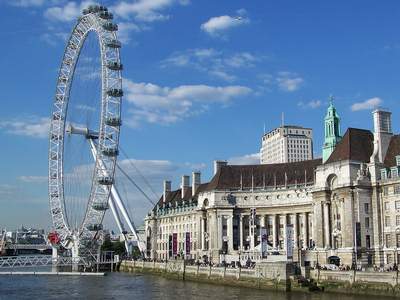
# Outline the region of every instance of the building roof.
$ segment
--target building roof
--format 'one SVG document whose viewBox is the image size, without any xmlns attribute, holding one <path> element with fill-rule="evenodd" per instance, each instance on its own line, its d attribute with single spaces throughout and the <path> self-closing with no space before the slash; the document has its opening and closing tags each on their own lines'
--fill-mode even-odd
<svg viewBox="0 0 400 300">
<path fill-rule="evenodd" d="M 282 125 L 280 126 L 275 128 L 269 131 L 264 133 L 263 136 L 265 136 L 275 131 L 276 130 L 283 128 L 289 129 L 293 129 L 308 130 L 313 130 L 312 128 L 299 126 L 297 125 Z"/>
<path fill-rule="evenodd" d="M 323 163 L 321 159 L 320 159 L 288 163 L 270 164 L 250 165 L 231 165 L 221 166 L 217 173 L 206 187 L 206 190 L 222 190 L 259 188 L 279 186 L 309 183 L 307 184 L 314 183 L 314 171 L 319 164 Z"/>
<path fill-rule="evenodd" d="M 187 187 L 187 191 L 182 199 L 182 195 L 181 188 L 167 193 L 167 195 L 165 203 L 163 201 L 163 194 L 160 198 L 155 207 L 156 210 L 157 206 L 161 207 L 165 204 L 171 206 L 169 207 L 181 206 L 185 200 L 185 202 L 197 202 L 197 198 L 199 193 L 205 190 L 207 186 L 207 183 L 203 183 L 205 184 L 200 184 L 194 196 L 192 194 L 192 187 Z"/>
<path fill-rule="evenodd" d="M 387 167 L 391 167 L 396 165 L 396 156 L 400 155 L 400 135 L 394 135 L 391 139 L 389 145 L 384 162 L 384 165 Z"/>
<path fill-rule="evenodd" d="M 326 163 L 331 163 L 340 161 L 345 160 L 352 160 L 361 162 L 368 163 L 373 152 L 373 142 L 374 138 L 372 133 L 368 130 L 349 128 L 341 140 L 336 146 Z"/>
</svg>

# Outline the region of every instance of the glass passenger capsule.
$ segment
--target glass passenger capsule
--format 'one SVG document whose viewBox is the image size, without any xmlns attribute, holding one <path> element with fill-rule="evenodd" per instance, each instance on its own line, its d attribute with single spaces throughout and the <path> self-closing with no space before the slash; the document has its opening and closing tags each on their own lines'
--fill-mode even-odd
<svg viewBox="0 0 400 300">
<path fill-rule="evenodd" d="M 109 207 L 107 203 L 94 203 L 92 206 L 93 209 L 97 211 L 104 211 L 108 209 Z"/>
<path fill-rule="evenodd" d="M 107 90 L 107 95 L 111 97 L 122 97 L 123 95 L 123 90 L 121 89 L 111 89 Z"/>
<path fill-rule="evenodd" d="M 103 155 L 110 157 L 113 157 L 118 156 L 119 152 L 118 149 L 114 148 L 113 148 L 109 147 L 111 148 L 106 148 L 103 150 L 102 151 Z"/>
<path fill-rule="evenodd" d="M 116 62 L 112 61 L 114 62 L 109 62 L 107 65 L 107 66 L 110 70 L 114 70 L 116 71 L 121 70 L 123 69 L 123 65 L 120 63 Z"/>
<path fill-rule="evenodd" d="M 107 47 L 114 48 L 121 48 L 121 42 L 117 40 L 113 39 L 111 40 L 106 40 L 105 44 L 106 44 Z"/>
<path fill-rule="evenodd" d="M 117 117 L 107 117 L 105 121 L 106 125 L 116 127 L 121 126 L 122 124 L 121 118 Z"/>
<path fill-rule="evenodd" d="M 102 26 L 104 30 L 111 31 L 117 31 L 118 29 L 118 25 L 111 22 L 107 22 L 102 25 Z"/>
<path fill-rule="evenodd" d="M 113 183 L 113 178 L 112 178 L 108 176 L 103 176 L 98 178 L 98 183 L 102 185 L 112 185 Z"/>
<path fill-rule="evenodd" d="M 90 231 L 99 231 L 103 229 L 103 228 L 102 224 L 91 224 L 87 226 L 87 229 Z"/>
</svg>

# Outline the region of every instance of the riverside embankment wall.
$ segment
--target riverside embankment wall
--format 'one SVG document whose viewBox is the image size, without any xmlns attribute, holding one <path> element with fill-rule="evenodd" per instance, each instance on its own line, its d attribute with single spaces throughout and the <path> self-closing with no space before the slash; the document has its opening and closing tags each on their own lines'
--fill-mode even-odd
<svg viewBox="0 0 400 300">
<path fill-rule="evenodd" d="M 301 275 L 294 275 L 294 266 L 289 263 L 282 262 L 257 264 L 254 269 L 248 269 L 185 265 L 183 261 L 170 261 L 162 263 L 158 262 L 132 261 L 122 261 L 120 267 L 120 271 L 140 273 L 151 273 L 177 279 L 203 282 L 207 283 L 265 289 L 283 291 L 319 291 L 350 294 L 363 294 L 370 295 L 400 297 L 400 279 L 399 272 L 365 272 L 343 271 L 313 270 L 302 268 Z"/>
<path fill-rule="evenodd" d="M 310 270 L 309 274 L 309 278 L 315 281 L 327 292 L 333 292 L 355 294 L 362 294 L 400 297 L 400 279 L 399 272 L 378 272 L 356 271 L 351 270 L 349 271 L 340 271 L 318 270 Z"/>
<path fill-rule="evenodd" d="M 123 261 L 120 267 L 120 271 L 131 272 L 144 272 L 163 275 L 169 277 L 179 279 L 237 286 L 286 291 L 290 289 L 290 277 L 293 273 L 293 266 L 284 262 L 271 263 L 265 264 L 259 264 L 253 269 L 230 268 L 205 266 L 199 266 L 185 265 L 183 261 L 169 261 L 164 263 L 139 261 Z"/>
</svg>

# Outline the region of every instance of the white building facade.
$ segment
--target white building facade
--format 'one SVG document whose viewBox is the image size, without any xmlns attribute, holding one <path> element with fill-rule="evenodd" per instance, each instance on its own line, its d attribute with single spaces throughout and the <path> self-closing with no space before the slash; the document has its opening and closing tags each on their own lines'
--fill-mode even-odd
<svg viewBox="0 0 400 300">
<path fill-rule="evenodd" d="M 225 162 L 216 162 L 213 179 L 205 184 L 200 184 L 200 174 L 193 174 L 192 187 L 187 176 L 182 179 L 181 189 L 172 192 L 168 181 L 164 186 L 164 195 L 145 220 L 147 243 L 147 255 L 154 259 L 171 259 L 179 256 L 194 259 L 208 259 L 218 263 L 224 260 L 240 260 L 244 257 L 249 257 L 253 260 L 268 259 L 277 254 L 288 255 L 288 244 L 292 245 L 290 259 L 309 265 L 333 263 L 366 266 L 400 263 L 400 136 L 392 134 L 391 123 L 391 113 L 377 109 L 374 113 L 374 133 L 368 130 L 349 128 L 325 162 L 320 159 L 281 163 L 239 166 L 229 165 Z M 288 239 L 288 227 L 292 230 L 292 238 Z"/>
<path fill-rule="evenodd" d="M 290 162 L 294 162 L 308 160 L 313 160 L 313 146 L 312 137 L 313 131 L 309 128 L 305 128 L 298 126 L 290 126 L 286 125 L 277 128 L 263 135 L 262 140 L 262 146 L 260 152 L 260 160 L 261 164 L 285 163 Z"/>
</svg>

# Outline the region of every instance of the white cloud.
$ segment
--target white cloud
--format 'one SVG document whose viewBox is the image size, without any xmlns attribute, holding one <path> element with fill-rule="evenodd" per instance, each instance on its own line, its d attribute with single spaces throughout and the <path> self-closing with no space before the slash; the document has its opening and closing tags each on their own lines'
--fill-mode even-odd
<svg viewBox="0 0 400 300">
<path fill-rule="evenodd" d="M 171 6 L 176 4 L 181 5 L 186 5 L 190 2 L 186 0 L 138 0 L 130 2 L 123 1 L 112 7 L 111 6 L 111 11 L 116 15 L 125 19 L 133 18 L 138 21 L 145 22 L 151 22 L 168 20 L 171 16 L 162 14 L 161 11 Z"/>
<path fill-rule="evenodd" d="M 231 54 L 225 54 L 224 52 L 216 50 L 212 48 L 199 48 L 197 49 L 189 49 L 185 51 L 175 52 L 166 59 L 161 62 L 161 66 L 164 68 L 172 66 L 173 67 L 190 67 L 199 71 L 207 73 L 207 74 L 229 82 L 236 80 L 238 78 L 233 73 L 237 71 L 238 69 L 254 67 L 256 62 L 262 61 L 265 57 L 246 52 L 239 52 Z"/>
<path fill-rule="evenodd" d="M 118 33 L 121 41 L 126 44 L 132 39 L 131 35 L 135 32 L 141 32 L 149 29 L 150 27 L 144 23 L 167 20 L 170 17 L 161 13 L 165 9 L 174 5 L 185 5 L 190 4 L 188 0 L 140 0 L 131 2 L 123 1 L 109 8 L 115 16 L 123 18 L 126 21 L 118 23 L 119 27 Z M 96 2 L 88 0 L 80 3 L 73 1 L 69 1 L 63 5 L 60 5 L 47 8 L 44 14 L 45 18 L 54 22 L 70 22 L 76 19 L 81 13 L 83 9 Z M 50 34 L 43 35 L 43 40 L 51 44 L 54 44 L 53 39 Z"/>
<path fill-rule="evenodd" d="M 96 110 L 96 108 L 95 107 L 82 104 L 77 104 L 79 105 L 75 105 L 75 108 L 84 112 L 95 112 Z"/>
<path fill-rule="evenodd" d="M 130 110 L 131 117 L 128 122 L 131 126 L 136 127 L 142 122 L 165 124 L 174 123 L 191 116 L 199 114 L 207 110 L 211 104 L 227 105 L 237 98 L 251 94 L 252 90 L 250 88 L 242 86 L 227 86 L 189 85 L 184 85 L 172 88 L 168 87 L 163 87 L 150 83 L 136 83 L 128 79 L 124 79 L 125 99 L 134 106 Z"/>
<path fill-rule="evenodd" d="M 234 68 L 251 67 L 253 67 L 255 62 L 259 61 L 261 59 L 248 52 L 243 52 L 241 53 L 237 53 L 230 57 L 225 60 L 226 65 L 230 66 Z"/>
<path fill-rule="evenodd" d="M 312 100 L 308 102 L 306 102 L 300 101 L 298 104 L 299 107 L 305 108 L 309 108 L 314 109 L 319 108 L 322 104 L 323 103 L 319 100 Z"/>
<path fill-rule="evenodd" d="M 362 102 L 355 103 L 351 106 L 351 110 L 354 111 L 367 110 L 371 110 L 379 106 L 383 103 L 383 101 L 382 99 L 378 97 L 374 97 L 374 98 L 369 99 Z"/>
<path fill-rule="evenodd" d="M 8 2 L 10 3 L 8 4 L 14 5 L 12 6 L 25 7 L 40 6 L 44 4 L 45 2 L 45 0 L 13 0 Z"/>
<path fill-rule="evenodd" d="M 71 1 L 62 6 L 51 7 L 45 10 L 44 16 L 48 19 L 54 21 L 66 22 L 70 22 L 74 20 L 81 14 L 82 10 L 92 4 L 96 3 L 92 1 L 84 1 L 79 4 Z"/>
<path fill-rule="evenodd" d="M 41 118 L 33 116 L 29 117 L 21 117 L 17 119 L 8 120 L 0 121 L 0 129 L 10 134 L 22 136 L 26 136 L 36 138 L 47 138 L 49 134 L 49 127 L 50 123 L 49 118 Z"/>
<path fill-rule="evenodd" d="M 48 177 L 46 176 L 22 176 L 18 177 L 19 180 L 28 183 L 44 183 L 48 181 Z"/>
<path fill-rule="evenodd" d="M 122 43 L 127 44 L 129 43 L 132 37 L 131 36 L 132 32 L 138 33 L 136 32 L 140 32 L 145 29 L 140 27 L 136 24 L 131 22 L 120 22 L 122 23 L 118 23 L 118 35 L 119 39 Z"/>
<path fill-rule="evenodd" d="M 249 165 L 260 164 L 260 155 L 259 153 L 255 153 L 253 154 L 249 154 L 241 156 L 233 157 L 228 159 L 228 163 L 231 165 Z"/>
<path fill-rule="evenodd" d="M 249 23 L 249 19 L 247 17 L 241 16 L 234 17 L 227 15 L 222 15 L 224 16 L 219 16 L 210 18 L 207 22 L 201 24 L 201 30 L 207 33 L 212 36 L 220 36 L 227 32 L 229 30 L 235 27 L 238 27 L 246 24 Z M 240 12 L 243 13 L 243 11 Z"/>
<path fill-rule="evenodd" d="M 276 77 L 277 83 L 280 89 L 285 91 L 292 92 L 298 90 L 303 83 L 304 83 L 304 79 L 299 76 L 295 73 L 289 72 L 280 72 L 279 71 L 277 79 Z"/>
<path fill-rule="evenodd" d="M 17 192 L 18 189 L 15 186 L 7 184 L 0 184 L 0 196 L 7 196 L 12 195 Z"/>
</svg>

